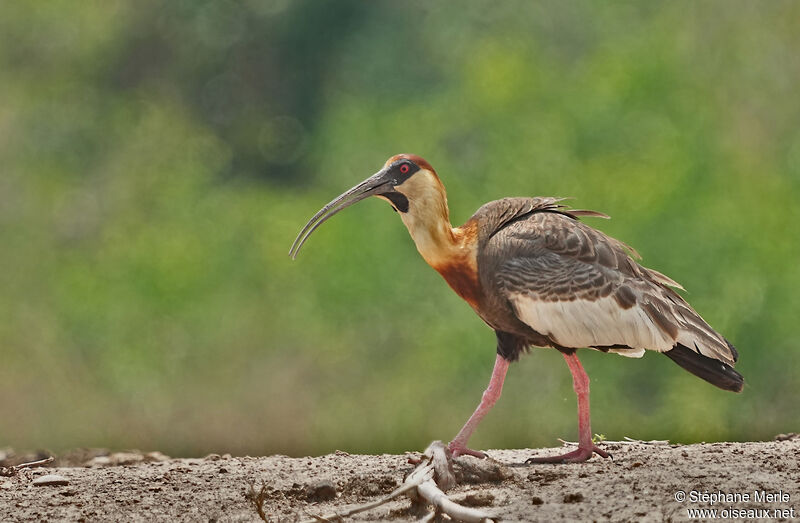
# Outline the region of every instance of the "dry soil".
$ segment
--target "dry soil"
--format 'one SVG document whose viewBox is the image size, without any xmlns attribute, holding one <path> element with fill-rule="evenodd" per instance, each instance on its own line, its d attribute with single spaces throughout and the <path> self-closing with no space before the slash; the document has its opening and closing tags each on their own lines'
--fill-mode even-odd
<svg viewBox="0 0 800 523">
<path fill-rule="evenodd" d="M 251 484 L 263 500 L 262 507 L 268 521 L 294 521 L 341 510 L 373 500 L 395 489 L 413 467 L 407 460 L 416 455 L 353 455 L 342 452 L 316 457 L 234 457 L 213 455 L 198 459 L 171 459 L 157 453 L 132 453 L 98 456 L 92 452 L 61 457 L 55 467 L 22 469 L 10 476 L 0 476 L 0 521 L 261 521 L 252 499 Z M 692 518 L 687 509 L 718 509 L 717 519 L 727 516 L 765 516 L 773 520 L 800 519 L 800 441 L 797 437 L 767 442 L 661 445 L 605 443 L 614 461 L 595 457 L 587 463 L 567 465 L 523 465 L 526 458 L 564 449 L 491 450 L 489 456 L 503 464 L 496 475 L 484 479 L 466 477 L 448 496 L 461 503 L 481 507 L 503 521 L 664 521 L 711 520 L 712 516 Z M 402 498 L 347 520 L 369 521 L 414 520 L 408 499 Z M 35 486 L 35 480 L 49 474 L 60 475 L 67 485 Z M 711 495 L 728 497 L 712 504 Z"/>
</svg>

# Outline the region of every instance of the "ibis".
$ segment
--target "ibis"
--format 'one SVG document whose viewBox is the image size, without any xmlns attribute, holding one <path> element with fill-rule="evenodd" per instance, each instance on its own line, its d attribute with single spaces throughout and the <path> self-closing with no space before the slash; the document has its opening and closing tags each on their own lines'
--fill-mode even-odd
<svg viewBox="0 0 800 523">
<path fill-rule="evenodd" d="M 660 272 L 639 265 L 636 250 L 579 220 L 583 217 L 607 217 L 600 212 L 571 209 L 556 197 L 511 197 L 486 203 L 460 227 L 451 226 L 445 188 L 433 167 L 420 156 L 401 153 L 390 158 L 378 172 L 328 203 L 301 229 L 289 253 L 293 259 L 312 233 L 336 213 L 372 195 L 388 202 L 399 215 L 421 255 L 496 334 L 496 358 L 491 378 L 478 406 L 449 445 L 452 454 L 485 457 L 484 453 L 467 448 L 468 440 L 484 416 L 499 399 L 509 364 L 533 348 L 553 348 L 562 354 L 571 373 L 577 399 L 579 436 L 577 449 L 562 455 L 532 457 L 528 463 L 561 463 L 582 462 L 597 454 L 603 458 L 610 455 L 593 442 L 590 421 L 589 380 L 577 356 L 577 348 L 588 348 L 638 359 L 648 350 L 661 352 L 687 371 L 724 390 L 740 392 L 745 380 L 733 367 L 739 357 L 733 345 L 711 327 L 675 290 L 683 287 Z"/>
</svg>

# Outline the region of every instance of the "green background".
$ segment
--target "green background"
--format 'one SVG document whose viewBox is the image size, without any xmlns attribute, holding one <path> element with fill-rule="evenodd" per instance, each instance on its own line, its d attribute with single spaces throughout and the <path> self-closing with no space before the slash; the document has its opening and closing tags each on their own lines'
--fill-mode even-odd
<svg viewBox="0 0 800 523">
<path fill-rule="evenodd" d="M 403 225 L 385 202 L 373 199 L 347 210 L 318 230 L 293 263 L 286 254 L 301 225 L 324 203 L 373 173 L 394 153 L 413 152 L 431 161 L 447 188 L 454 224 L 461 224 L 484 202 L 506 196 L 572 196 L 576 207 L 604 211 L 614 219 L 589 223 L 639 249 L 648 265 L 683 283 L 692 306 L 738 347 L 746 386 L 740 395 L 717 390 L 656 353 L 637 360 L 582 351 L 592 383 L 593 430 L 610 438 L 668 439 L 679 442 L 762 439 L 800 428 L 798 312 L 800 281 L 800 2 L 379 2 L 274 1 L 4 2 L 0 5 L 0 444 L 21 449 L 91 447 L 157 449 L 173 455 L 357 452 L 393 452 L 423 448 L 432 439 L 450 440 L 477 404 L 494 360 L 495 336 L 419 257 Z M 576 437 L 576 406 L 569 373 L 557 351 L 539 349 L 511 368 L 503 397 L 470 442 L 477 448 L 541 446 Z"/>
</svg>

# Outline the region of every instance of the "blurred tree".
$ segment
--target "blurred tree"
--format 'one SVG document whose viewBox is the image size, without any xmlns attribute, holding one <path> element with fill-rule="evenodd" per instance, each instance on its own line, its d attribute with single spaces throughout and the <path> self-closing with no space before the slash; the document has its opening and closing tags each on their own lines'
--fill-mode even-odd
<svg viewBox="0 0 800 523">
<path fill-rule="evenodd" d="M 493 361 L 494 337 L 420 259 L 401 224 L 383 202 L 365 203 L 327 223 L 293 264 L 285 255 L 297 230 L 324 202 L 376 170 L 391 153 L 416 152 L 434 164 L 448 189 L 454 222 L 462 222 L 484 201 L 512 195 L 567 195 L 616 219 L 593 224 L 642 251 L 645 263 L 685 284 L 691 304 L 739 347 L 747 387 L 740 397 L 715 390 L 653 354 L 639 361 L 588 353 L 596 428 L 610 437 L 668 438 L 679 441 L 764 438 L 796 428 L 800 409 L 791 392 L 800 379 L 797 327 L 800 246 L 793 225 L 800 217 L 800 101 L 795 92 L 800 80 L 800 4 L 793 2 L 508 2 L 439 3 L 268 1 L 0 3 L 0 320 L 0 420 L 0 443 L 23 448 L 90 446 L 157 448 L 173 454 L 359 451 L 398 451 L 452 436 L 475 404 Z M 556 355 L 539 350 L 512 368 L 504 397 L 473 441 L 476 446 L 542 445 L 575 429 L 570 376 Z M 427 406 L 444 397 L 453 405 L 446 413 L 430 412 Z"/>
</svg>

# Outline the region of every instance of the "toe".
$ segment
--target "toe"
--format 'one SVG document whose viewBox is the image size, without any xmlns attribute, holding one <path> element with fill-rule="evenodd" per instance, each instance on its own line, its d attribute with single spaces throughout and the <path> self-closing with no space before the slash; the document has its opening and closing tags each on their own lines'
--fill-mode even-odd
<svg viewBox="0 0 800 523">
<path fill-rule="evenodd" d="M 447 446 L 454 457 L 458 457 L 462 455 L 468 455 L 483 459 L 488 455 L 482 452 L 473 450 L 462 445 L 451 443 Z"/>
<path fill-rule="evenodd" d="M 577 463 L 584 462 L 591 458 L 594 453 L 596 453 L 604 458 L 610 458 L 609 454 L 598 447 L 593 445 L 592 448 L 579 448 L 573 451 L 561 455 L 542 457 L 532 457 L 526 460 L 525 464 L 558 463 Z"/>
</svg>

